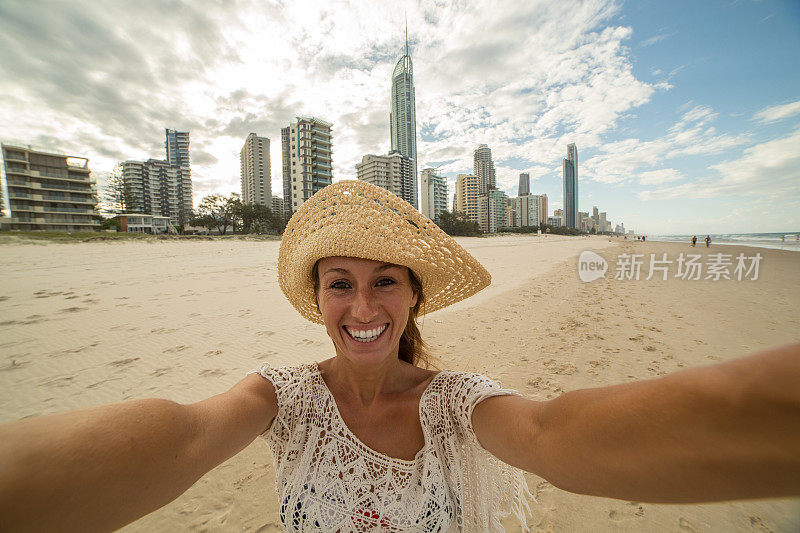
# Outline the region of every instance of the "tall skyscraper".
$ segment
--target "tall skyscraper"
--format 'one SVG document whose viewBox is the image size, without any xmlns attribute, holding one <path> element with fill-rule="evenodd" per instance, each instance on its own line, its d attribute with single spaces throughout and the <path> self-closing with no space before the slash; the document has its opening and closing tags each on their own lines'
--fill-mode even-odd
<svg viewBox="0 0 800 533">
<path fill-rule="evenodd" d="M 578 218 L 578 212 L 579 208 L 578 199 L 578 158 L 576 144 L 570 143 L 567 147 L 567 157 L 563 159 L 563 189 L 564 223 L 566 227 L 579 229 Z"/>
<path fill-rule="evenodd" d="M 189 148 L 189 132 L 181 132 L 166 128 L 165 152 L 166 160 L 149 159 L 145 162 L 129 160 L 121 163 L 123 180 L 132 194 L 132 204 L 125 210 L 130 213 L 146 214 L 156 216 L 169 217 L 172 225 L 179 226 L 189 221 L 192 215 L 192 187 Z"/>
<path fill-rule="evenodd" d="M 240 152 L 240 163 L 242 198 L 243 204 L 259 204 L 272 208 L 271 173 L 270 146 L 270 138 L 260 137 L 255 133 L 250 133 L 247 138 Z"/>
<path fill-rule="evenodd" d="M 530 177 L 529 173 L 520 173 L 519 177 L 518 196 L 522 196 L 527 195 L 531 193 L 530 186 Z"/>
<path fill-rule="evenodd" d="M 474 175 L 478 177 L 479 193 L 484 194 L 490 189 L 496 188 L 495 170 L 492 158 L 491 149 L 485 144 L 481 144 L 474 152 Z"/>
<path fill-rule="evenodd" d="M 297 117 L 296 121 L 281 130 L 283 165 L 284 214 L 288 218 L 304 202 L 319 190 L 332 183 L 332 137 L 331 132 L 332 124 L 314 117 Z"/>
<path fill-rule="evenodd" d="M 356 163 L 357 179 L 385 188 L 411 204 L 414 197 L 413 193 L 412 180 L 413 168 L 411 158 L 403 155 L 393 150 L 386 156 L 370 154 L 363 156 L 361 163 Z"/>
<path fill-rule="evenodd" d="M 441 176 L 437 175 L 435 169 L 428 168 L 421 171 L 420 188 L 420 212 L 432 220 L 437 222 L 440 213 L 447 210 L 447 197 L 448 193 L 446 180 Z"/>
<path fill-rule="evenodd" d="M 464 213 L 471 222 L 478 222 L 478 179 L 475 175 L 459 174 L 457 178 L 454 205 L 454 211 L 458 211 Z"/>
<path fill-rule="evenodd" d="M 180 178 L 177 183 L 178 206 L 174 210 L 174 215 L 162 215 L 169 216 L 181 222 L 186 222 L 191 218 L 193 206 L 192 195 L 192 186 L 190 162 L 190 136 L 188 131 L 184 132 L 178 131 L 171 129 L 165 129 L 166 138 L 165 143 L 165 151 L 168 164 L 180 168 Z"/>
<path fill-rule="evenodd" d="M 3 229 L 16 230 L 85 231 L 99 230 L 100 224 L 93 217 L 97 203 L 95 182 L 92 180 L 87 158 L 41 150 L 25 145 L 2 143 L 0 147 L 0 195 L 3 211 L 0 215 L 0 225 Z"/>
<path fill-rule="evenodd" d="M 413 77 L 413 67 L 408 48 L 407 29 L 406 31 L 406 46 L 405 55 L 397 62 L 392 75 L 390 125 L 391 149 L 411 158 L 413 171 L 413 182 L 411 188 L 413 192 L 413 201 L 409 201 L 415 208 L 419 208 L 417 197 L 417 161 L 416 138 L 415 97 Z"/>
</svg>

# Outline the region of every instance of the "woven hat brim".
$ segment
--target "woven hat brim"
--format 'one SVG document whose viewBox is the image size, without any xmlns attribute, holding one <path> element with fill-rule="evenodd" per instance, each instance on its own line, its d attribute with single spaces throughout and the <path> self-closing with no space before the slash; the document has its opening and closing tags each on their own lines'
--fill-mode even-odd
<svg viewBox="0 0 800 533">
<path fill-rule="evenodd" d="M 452 238 L 408 203 L 383 188 L 359 180 L 345 180 L 326 187 L 304 202 L 288 223 L 280 246 L 278 266 L 279 284 L 286 297 L 304 318 L 322 325 L 323 320 L 316 303 L 312 273 L 314 264 L 321 258 L 338 256 L 368 259 L 406 266 L 416 274 L 422 285 L 425 302 L 420 314 L 429 313 L 465 299 L 491 284 L 491 274 Z"/>
</svg>

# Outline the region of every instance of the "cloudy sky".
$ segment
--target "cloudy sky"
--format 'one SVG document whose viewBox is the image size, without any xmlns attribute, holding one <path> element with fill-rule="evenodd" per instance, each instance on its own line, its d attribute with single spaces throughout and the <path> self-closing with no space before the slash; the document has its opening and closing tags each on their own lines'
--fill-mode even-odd
<svg viewBox="0 0 800 533">
<path fill-rule="evenodd" d="M 800 231 L 800 3 L 795 0 L 597 0 L 575 1 L 558 0 L 278 1 L 76 1 L 0 0 L 0 138 L 88 157 L 99 183 L 119 160 L 163 158 L 164 127 L 190 130 L 195 206 L 204 194 L 239 191 L 239 150 L 250 131 L 272 139 L 272 192 L 281 194 L 280 129 L 299 115 L 314 115 L 334 124 L 334 179 L 355 178 L 355 163 L 367 153 L 387 153 L 389 146 L 390 73 L 404 50 L 403 20 L 407 12 L 416 88 L 419 168 L 437 166 L 453 187 L 456 174 L 471 171 L 473 150 L 483 142 L 492 148 L 500 188 L 515 197 L 520 172 L 531 172 L 534 193 L 548 193 L 551 211 L 561 206 L 561 160 L 570 141 L 579 146 L 580 210 L 597 205 L 615 223 L 649 234 Z"/>
</svg>

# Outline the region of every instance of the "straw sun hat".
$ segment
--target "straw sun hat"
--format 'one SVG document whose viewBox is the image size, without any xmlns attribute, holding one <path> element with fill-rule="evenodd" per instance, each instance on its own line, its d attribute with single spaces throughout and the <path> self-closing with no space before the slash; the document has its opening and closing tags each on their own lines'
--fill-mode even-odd
<svg viewBox="0 0 800 533">
<path fill-rule="evenodd" d="M 312 273 L 314 264 L 321 258 L 336 256 L 363 258 L 406 266 L 416 274 L 423 287 L 424 305 L 419 314 L 432 312 L 469 297 L 491 284 L 491 276 L 481 264 L 441 229 L 411 205 L 385 189 L 360 180 L 345 180 L 326 187 L 304 202 L 287 224 L 280 247 L 278 263 L 279 284 L 284 294 L 301 315 L 312 322 L 322 324 L 323 320 L 316 303 Z"/>
</svg>

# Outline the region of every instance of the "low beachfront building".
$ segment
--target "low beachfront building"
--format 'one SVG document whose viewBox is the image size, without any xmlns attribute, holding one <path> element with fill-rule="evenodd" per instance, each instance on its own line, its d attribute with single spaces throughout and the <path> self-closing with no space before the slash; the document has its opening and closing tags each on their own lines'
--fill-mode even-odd
<svg viewBox="0 0 800 533">
<path fill-rule="evenodd" d="M 0 198 L 3 215 L 0 219 L 0 227 L 10 230 L 81 231 L 98 231 L 101 226 L 95 211 L 97 204 L 96 184 L 91 176 L 87 158 L 74 156 L 37 149 L 32 146 L 2 143 L 0 147 Z"/>
<path fill-rule="evenodd" d="M 120 231 L 134 233 L 160 234 L 171 233 L 177 233 L 175 227 L 171 224 L 170 217 L 159 216 L 140 213 L 128 213 L 130 214 L 119 215 L 113 218 L 120 222 Z"/>
</svg>

